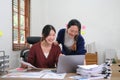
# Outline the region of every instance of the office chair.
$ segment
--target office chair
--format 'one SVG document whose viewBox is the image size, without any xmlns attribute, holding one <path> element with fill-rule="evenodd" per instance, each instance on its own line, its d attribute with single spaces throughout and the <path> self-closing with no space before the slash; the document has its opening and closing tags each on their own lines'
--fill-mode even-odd
<svg viewBox="0 0 120 80">
<path fill-rule="evenodd" d="M 29 53 L 30 48 L 25 48 L 21 50 L 20 57 L 21 57 L 23 61 L 27 62 L 27 58 Z M 31 37 L 27 37 L 27 43 L 32 44 L 32 45 L 40 41 L 41 39 L 41 37 L 33 36 L 29 36 Z"/>
</svg>

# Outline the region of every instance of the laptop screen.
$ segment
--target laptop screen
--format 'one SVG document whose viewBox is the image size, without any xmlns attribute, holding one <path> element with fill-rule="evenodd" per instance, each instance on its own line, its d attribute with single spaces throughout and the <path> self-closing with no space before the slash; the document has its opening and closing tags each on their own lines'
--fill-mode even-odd
<svg viewBox="0 0 120 80">
<path fill-rule="evenodd" d="M 85 55 L 70 55 L 64 56 L 66 55 L 60 55 L 58 61 L 57 69 L 57 73 L 72 73 L 76 72 L 77 66 L 78 65 L 83 65 L 84 63 Z"/>
</svg>

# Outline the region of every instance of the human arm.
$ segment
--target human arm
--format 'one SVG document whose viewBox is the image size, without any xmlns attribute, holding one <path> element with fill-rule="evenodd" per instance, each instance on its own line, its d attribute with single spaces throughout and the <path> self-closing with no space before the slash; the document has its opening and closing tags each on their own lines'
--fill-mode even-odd
<svg viewBox="0 0 120 80">
<path fill-rule="evenodd" d="M 28 56 L 28 58 L 27 62 L 33 65 L 34 65 L 35 61 L 35 51 L 36 53 L 35 48 L 33 45 L 30 49 Z"/>
<path fill-rule="evenodd" d="M 27 55 L 26 56 L 26 61 L 24 61 L 22 57 L 20 60 L 21 64 L 21 68 L 31 68 L 29 67 L 33 68 L 30 66 L 32 66 L 28 61 L 28 57 L 29 56 L 30 52 L 30 50 L 26 53 L 29 55 Z"/>
<path fill-rule="evenodd" d="M 58 44 L 65 44 L 63 43 L 64 41 L 65 29 L 61 29 L 60 31 L 59 29 L 56 40 Z"/>
<path fill-rule="evenodd" d="M 27 62 L 26 62 L 22 60 L 21 61 L 21 68 L 32 68 L 31 65 L 31 64 L 34 65 L 33 63 L 34 59 L 34 52 L 33 54 L 34 49 L 35 48 L 31 47 L 29 52 L 28 53 Z"/>
<path fill-rule="evenodd" d="M 56 45 L 55 53 L 56 51 L 55 57 L 56 55 L 55 60 L 55 64 L 57 65 L 59 57 L 60 56 L 62 55 L 60 46 L 58 45 Z"/>
</svg>

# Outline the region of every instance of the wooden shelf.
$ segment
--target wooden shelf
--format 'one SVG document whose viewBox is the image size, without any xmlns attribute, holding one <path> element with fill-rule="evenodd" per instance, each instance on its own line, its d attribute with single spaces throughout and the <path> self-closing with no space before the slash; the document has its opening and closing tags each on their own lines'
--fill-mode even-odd
<svg viewBox="0 0 120 80">
<path fill-rule="evenodd" d="M 86 53 L 85 57 L 86 61 L 86 65 L 94 64 L 98 64 L 98 54 L 96 53 Z"/>
</svg>

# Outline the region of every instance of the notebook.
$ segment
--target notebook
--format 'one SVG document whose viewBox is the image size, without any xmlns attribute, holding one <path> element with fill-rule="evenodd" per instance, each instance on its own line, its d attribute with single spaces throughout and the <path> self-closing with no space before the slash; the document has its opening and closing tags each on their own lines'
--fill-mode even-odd
<svg viewBox="0 0 120 80">
<path fill-rule="evenodd" d="M 58 61 L 57 69 L 57 73 L 75 73 L 77 68 L 77 65 L 83 65 L 84 63 L 85 55 L 70 55 L 64 56 L 66 55 L 60 55 Z"/>
</svg>

